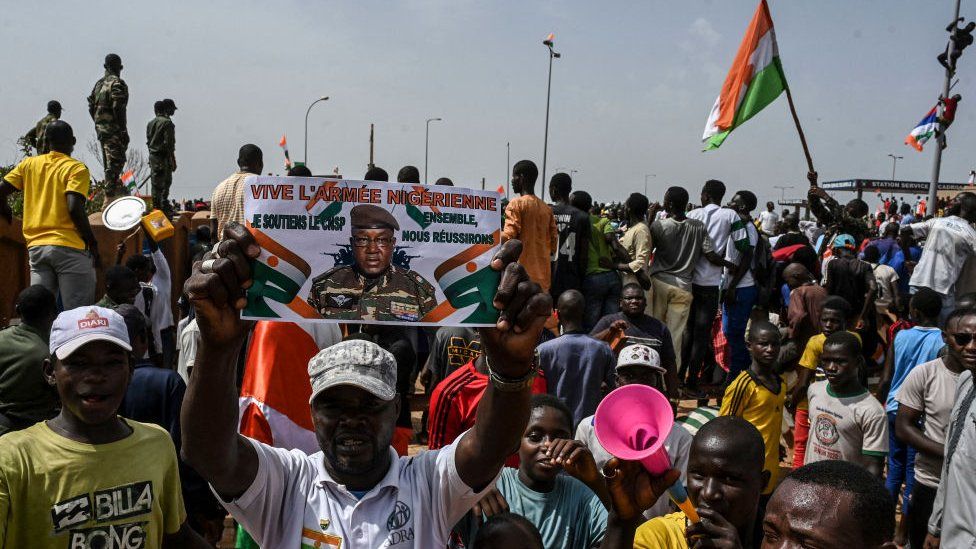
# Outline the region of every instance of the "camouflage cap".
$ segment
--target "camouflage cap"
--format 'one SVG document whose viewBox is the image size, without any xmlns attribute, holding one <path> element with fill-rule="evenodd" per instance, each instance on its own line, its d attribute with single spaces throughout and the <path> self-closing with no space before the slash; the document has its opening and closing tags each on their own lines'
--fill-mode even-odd
<svg viewBox="0 0 976 549">
<path fill-rule="evenodd" d="M 393 215 L 388 211 L 381 207 L 369 204 L 362 204 L 354 207 L 350 210 L 350 224 L 352 228 L 364 229 L 387 228 L 394 230 L 399 230 L 399 224 Z"/>
<path fill-rule="evenodd" d="M 392 354 L 373 342 L 361 340 L 348 340 L 328 347 L 318 352 L 308 363 L 308 371 L 312 388 L 310 403 L 325 390 L 338 385 L 351 385 L 364 390 L 385 401 L 391 401 L 396 394 L 397 364 Z"/>
</svg>

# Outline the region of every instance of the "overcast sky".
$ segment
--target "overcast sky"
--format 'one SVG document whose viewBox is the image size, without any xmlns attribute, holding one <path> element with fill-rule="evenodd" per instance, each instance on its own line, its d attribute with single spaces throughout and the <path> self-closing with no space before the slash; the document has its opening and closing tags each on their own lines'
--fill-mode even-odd
<svg viewBox="0 0 976 549">
<path fill-rule="evenodd" d="M 47 99 L 60 99 L 80 141 L 76 156 L 94 166 L 83 143 L 95 137 L 85 100 L 102 71 L 105 53 L 121 54 L 131 95 L 128 112 L 131 146 L 145 150 L 145 130 L 155 100 L 170 96 L 176 103 L 178 171 L 174 175 L 173 197 L 209 196 L 215 184 L 235 170 L 238 146 L 252 141 L 264 150 L 266 171 L 283 172 L 278 138 L 287 133 L 293 160 L 303 159 L 305 110 L 321 94 L 332 98 L 314 107 L 309 120 L 309 166 L 318 174 L 338 166 L 347 178 L 362 178 L 368 159 L 369 123 L 376 124 L 376 163 L 393 174 L 406 163 L 424 168 L 424 120 L 435 116 L 430 135 L 430 180 L 447 175 L 459 185 L 496 187 L 506 179 L 506 143 L 511 143 L 511 160 L 542 160 L 548 56 L 541 39 L 553 31 L 559 58 L 553 67 L 548 170 L 573 168 L 575 187 L 589 190 L 597 200 L 614 200 L 643 189 L 645 174 L 651 174 L 649 197 L 658 201 L 669 184 L 685 185 L 695 198 L 705 178 L 722 178 L 731 190 L 751 188 L 763 199 L 780 197 L 775 185 L 796 185 L 787 195 L 798 195 L 805 186 L 805 161 L 783 96 L 733 134 L 718 151 L 700 152 L 703 126 L 757 2 L 753 0 L 611 1 L 406 0 L 331 2 L 309 0 L 174 2 L 45 1 L 4 3 L 0 31 L 0 164 L 18 160 L 16 140 L 42 116 Z M 944 48 L 952 0 L 825 0 L 798 2 L 770 2 L 782 60 L 821 180 L 891 176 L 890 152 L 906 157 L 898 163 L 897 179 L 929 179 L 933 152 L 918 153 L 903 144 L 904 137 L 933 105 L 942 87 L 942 72 L 934 57 Z M 943 160 L 943 181 L 964 181 L 974 165 L 976 94 L 971 94 L 976 51 L 967 51 L 960 61 L 960 82 L 954 90 L 964 95 Z"/>
</svg>

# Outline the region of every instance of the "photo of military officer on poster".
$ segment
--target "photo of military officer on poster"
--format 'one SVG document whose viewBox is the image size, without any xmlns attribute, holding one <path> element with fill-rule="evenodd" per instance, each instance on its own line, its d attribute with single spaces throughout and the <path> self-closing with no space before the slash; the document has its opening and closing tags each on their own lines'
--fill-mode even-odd
<svg viewBox="0 0 976 549">
<path fill-rule="evenodd" d="M 501 240 L 500 193 L 468 188 L 351 180 L 323 177 L 249 176 L 244 185 L 245 224 L 262 251 L 252 264 L 253 279 L 241 317 L 256 320 L 444 326 L 492 326 L 499 316 L 493 304 L 500 274 L 489 266 Z"/>
<path fill-rule="evenodd" d="M 307 301 L 323 318 L 349 320 L 418 321 L 437 306 L 436 291 L 426 279 L 415 271 L 394 266 L 392 260 L 397 240 L 395 236 L 400 227 L 395 217 L 382 207 L 370 204 L 362 204 L 351 208 L 349 215 L 351 236 L 349 237 L 354 263 L 350 265 L 338 266 L 313 278 Z"/>
</svg>

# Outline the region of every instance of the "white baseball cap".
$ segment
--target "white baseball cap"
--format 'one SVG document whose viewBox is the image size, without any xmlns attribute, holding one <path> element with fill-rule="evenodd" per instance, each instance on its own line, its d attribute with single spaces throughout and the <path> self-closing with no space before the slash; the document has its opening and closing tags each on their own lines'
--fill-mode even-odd
<svg viewBox="0 0 976 549">
<path fill-rule="evenodd" d="M 616 369 L 628 366 L 641 366 L 649 368 L 662 373 L 666 371 L 662 365 L 659 353 L 654 349 L 649 346 L 641 344 L 634 344 L 623 348 L 620 352 L 617 360 Z"/>
<path fill-rule="evenodd" d="M 132 351 L 125 323 L 122 317 L 113 310 L 97 306 L 83 306 L 75 309 L 64 311 L 58 315 L 53 324 L 49 341 L 49 348 L 51 354 L 62 360 L 84 345 L 94 341 L 106 341 L 118 345 L 128 351 Z"/>
</svg>

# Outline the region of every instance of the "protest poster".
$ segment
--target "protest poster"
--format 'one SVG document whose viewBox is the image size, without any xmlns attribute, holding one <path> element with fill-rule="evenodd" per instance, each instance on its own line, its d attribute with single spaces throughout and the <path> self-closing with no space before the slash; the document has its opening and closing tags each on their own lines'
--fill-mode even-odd
<svg viewBox="0 0 976 549">
<path fill-rule="evenodd" d="M 381 324 L 492 326 L 499 313 L 491 304 L 501 275 L 488 265 L 501 240 L 501 198 L 497 192 L 451 187 L 307 177 L 249 176 L 244 183 L 244 222 L 263 250 L 253 264 L 253 285 L 248 289 L 243 318 L 258 320 L 345 322 Z"/>
</svg>

